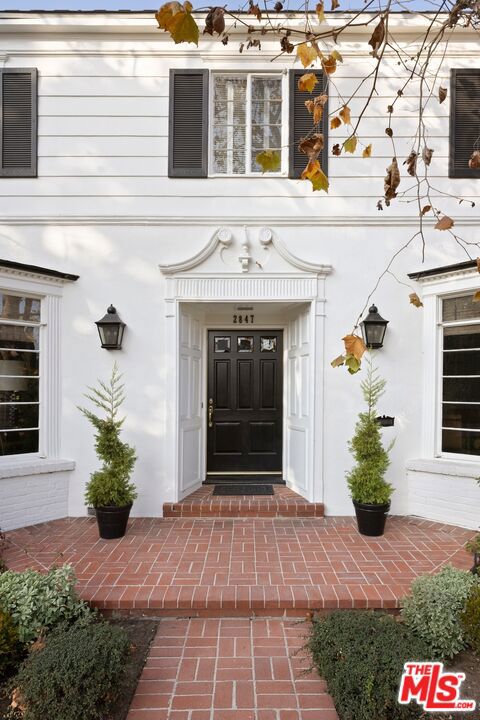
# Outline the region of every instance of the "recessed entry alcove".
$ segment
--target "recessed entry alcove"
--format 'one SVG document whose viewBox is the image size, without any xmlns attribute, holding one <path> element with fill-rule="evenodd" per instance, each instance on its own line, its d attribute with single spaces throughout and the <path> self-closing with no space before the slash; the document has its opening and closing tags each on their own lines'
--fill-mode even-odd
<svg viewBox="0 0 480 720">
<path fill-rule="evenodd" d="M 246 228 L 219 228 L 205 247 L 193 257 L 168 266 L 159 266 L 164 278 L 167 335 L 165 361 L 170 382 L 167 400 L 168 471 L 176 480 L 176 502 L 199 488 L 209 473 L 228 471 L 279 473 L 290 487 L 311 502 L 323 502 L 323 360 L 325 281 L 331 266 L 310 263 L 297 258 L 269 228 Z"/>
</svg>

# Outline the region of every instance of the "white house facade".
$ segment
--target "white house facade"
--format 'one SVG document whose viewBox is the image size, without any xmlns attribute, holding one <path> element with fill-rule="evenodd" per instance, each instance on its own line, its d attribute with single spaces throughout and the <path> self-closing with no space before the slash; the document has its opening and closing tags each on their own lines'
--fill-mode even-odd
<svg viewBox="0 0 480 720">
<path fill-rule="evenodd" d="M 139 492 L 132 515 L 162 516 L 164 503 L 178 502 L 200 487 L 207 477 L 228 474 L 240 459 L 239 443 L 250 444 L 253 456 L 240 467 L 247 474 L 275 474 L 310 502 L 323 503 L 327 515 L 353 514 L 344 474 L 353 464 L 347 446 L 363 403 L 360 390 L 361 372 L 353 376 L 331 365 L 374 284 L 394 253 L 416 232 L 415 204 L 396 201 L 380 212 L 377 207 L 392 152 L 382 112 L 396 94 L 404 72 L 393 55 L 364 119 L 365 140 L 373 145 L 372 157 L 328 155 L 329 194 L 312 192 L 309 183 L 299 179 L 289 142 L 295 121 L 295 59 L 278 56 L 278 38 L 239 54 L 240 30 L 233 31 L 227 46 L 205 35 L 198 47 L 173 44 L 148 13 L 2 12 L 0 28 L 2 159 L 0 174 L 0 527 L 5 530 L 61 517 L 85 515 L 84 484 L 97 465 L 91 428 L 78 409 L 87 387 L 108 376 L 115 360 L 126 382 L 124 438 L 138 449 L 134 480 Z M 396 420 L 383 431 L 386 443 L 395 438 L 387 479 L 396 487 L 391 511 L 477 529 L 480 516 L 480 306 L 471 299 L 480 286 L 476 262 L 426 219 L 428 241 L 423 265 L 420 238 L 400 254 L 372 297 L 382 316 L 389 320 L 385 340 L 375 359 L 388 387 L 378 410 Z M 432 184 L 453 197 L 434 196 L 443 213 L 455 217 L 458 234 L 477 243 L 480 175 L 452 171 L 451 129 L 458 95 L 450 93 L 445 103 L 430 102 L 426 111 L 433 147 Z M 357 29 L 339 43 L 345 62 L 339 66 L 329 98 L 330 107 L 340 106 L 373 66 L 365 48 L 369 35 Z M 478 134 L 480 130 L 480 56 L 475 34 L 465 28 L 447 45 L 441 80 L 446 88 L 465 70 L 476 78 Z M 416 129 L 416 82 L 396 105 L 398 160 L 407 158 Z M 121 350 L 102 349 L 95 323 L 112 303 L 126 326 Z M 413 47 L 425 18 L 399 15 L 393 22 L 398 43 Z M 254 160 L 265 139 L 282 153 L 280 172 L 262 175 Z M 349 103 L 357 114 L 369 92 L 367 86 Z M 415 290 L 425 305 L 417 310 L 407 299 Z M 458 202 L 457 195 L 478 203 L 474 209 Z M 241 412 L 254 406 L 247 427 Z M 335 143 L 348 136 L 335 130 Z M 233 411 L 229 393 L 237 393 Z"/>
</svg>

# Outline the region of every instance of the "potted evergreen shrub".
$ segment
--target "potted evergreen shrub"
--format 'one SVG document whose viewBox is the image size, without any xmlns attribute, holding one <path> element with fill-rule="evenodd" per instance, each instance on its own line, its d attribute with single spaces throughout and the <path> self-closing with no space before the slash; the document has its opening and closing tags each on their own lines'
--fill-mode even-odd
<svg viewBox="0 0 480 720">
<path fill-rule="evenodd" d="M 119 409 L 125 398 L 122 377 L 115 363 L 109 382 L 98 381 L 98 387 L 89 387 L 90 393 L 85 396 L 93 405 L 104 413 L 104 417 L 100 417 L 95 412 L 82 407 L 78 408 L 91 423 L 95 429 L 95 446 L 97 455 L 102 464 L 101 468 L 92 473 L 86 488 L 85 497 L 87 504 L 95 508 L 100 537 L 106 539 L 120 538 L 125 534 L 130 511 L 137 494 L 135 486 L 130 479 L 136 459 L 135 449 L 119 439 L 124 419 L 118 417 Z"/>
<path fill-rule="evenodd" d="M 386 382 L 379 377 L 377 369 L 373 367 L 372 358 L 367 359 L 367 374 L 361 385 L 363 396 L 367 405 L 367 410 L 359 414 L 354 436 L 349 443 L 349 448 L 356 462 L 355 466 L 346 476 L 356 514 L 359 532 L 368 536 L 381 536 L 384 531 L 393 488 L 384 478 L 389 465 L 389 452 L 393 443 L 386 449 L 382 445 L 380 426 L 376 419 L 377 415 L 376 407 L 378 400 L 384 393 Z"/>
</svg>

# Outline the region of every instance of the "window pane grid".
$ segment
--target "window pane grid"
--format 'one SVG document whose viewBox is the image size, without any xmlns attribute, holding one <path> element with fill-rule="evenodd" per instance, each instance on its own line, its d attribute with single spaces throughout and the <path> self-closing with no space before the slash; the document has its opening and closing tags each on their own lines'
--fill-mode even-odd
<svg viewBox="0 0 480 720">
<path fill-rule="evenodd" d="M 258 153 L 267 148 L 282 153 L 282 78 L 278 76 L 267 76 L 250 73 L 243 76 L 233 75 L 214 75 L 213 119 L 212 126 L 212 165 L 214 173 L 223 174 L 240 174 L 261 173 L 262 169 L 257 164 L 255 158 Z"/>
</svg>

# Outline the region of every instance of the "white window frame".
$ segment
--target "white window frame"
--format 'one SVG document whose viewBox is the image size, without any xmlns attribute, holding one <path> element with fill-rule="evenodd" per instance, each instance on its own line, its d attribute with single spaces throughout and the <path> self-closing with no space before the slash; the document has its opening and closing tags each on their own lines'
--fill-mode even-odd
<svg viewBox="0 0 480 720">
<path fill-rule="evenodd" d="M 21 465 L 27 462 L 48 459 L 56 459 L 60 458 L 61 386 L 60 361 L 61 357 L 60 338 L 60 311 L 63 280 L 21 271 L 9 270 L 0 267 L 0 291 L 15 295 L 34 297 L 41 301 L 39 342 L 40 354 L 39 377 L 39 452 L 0 456 L 0 471 L 3 466 Z"/>
<path fill-rule="evenodd" d="M 216 70 L 210 71 L 209 118 L 208 176 L 214 178 L 259 178 L 288 177 L 288 117 L 289 113 L 288 104 L 288 73 L 278 70 L 263 71 L 248 69 L 242 71 Z M 247 131 L 251 125 L 250 119 L 251 101 L 251 77 L 280 77 L 282 81 L 281 87 L 282 93 L 281 132 L 281 169 L 277 172 L 271 172 L 263 174 L 259 172 L 231 173 L 214 173 L 209 170 L 214 167 L 214 151 L 213 138 L 214 116 L 214 77 L 236 77 L 241 78 L 247 76 L 247 87 L 246 124 L 247 128 L 245 150 L 245 158 L 250 159 L 251 145 L 251 131 Z"/>
<path fill-rule="evenodd" d="M 476 268 L 423 278 L 418 281 L 423 285 L 422 299 L 424 304 L 423 349 L 423 429 L 422 433 L 423 457 L 444 459 L 450 461 L 468 462 L 478 464 L 480 473 L 480 456 L 442 451 L 442 411 L 443 389 L 442 377 L 443 365 L 443 336 L 442 301 L 446 298 L 472 294 L 479 289 L 478 272 Z"/>
</svg>

